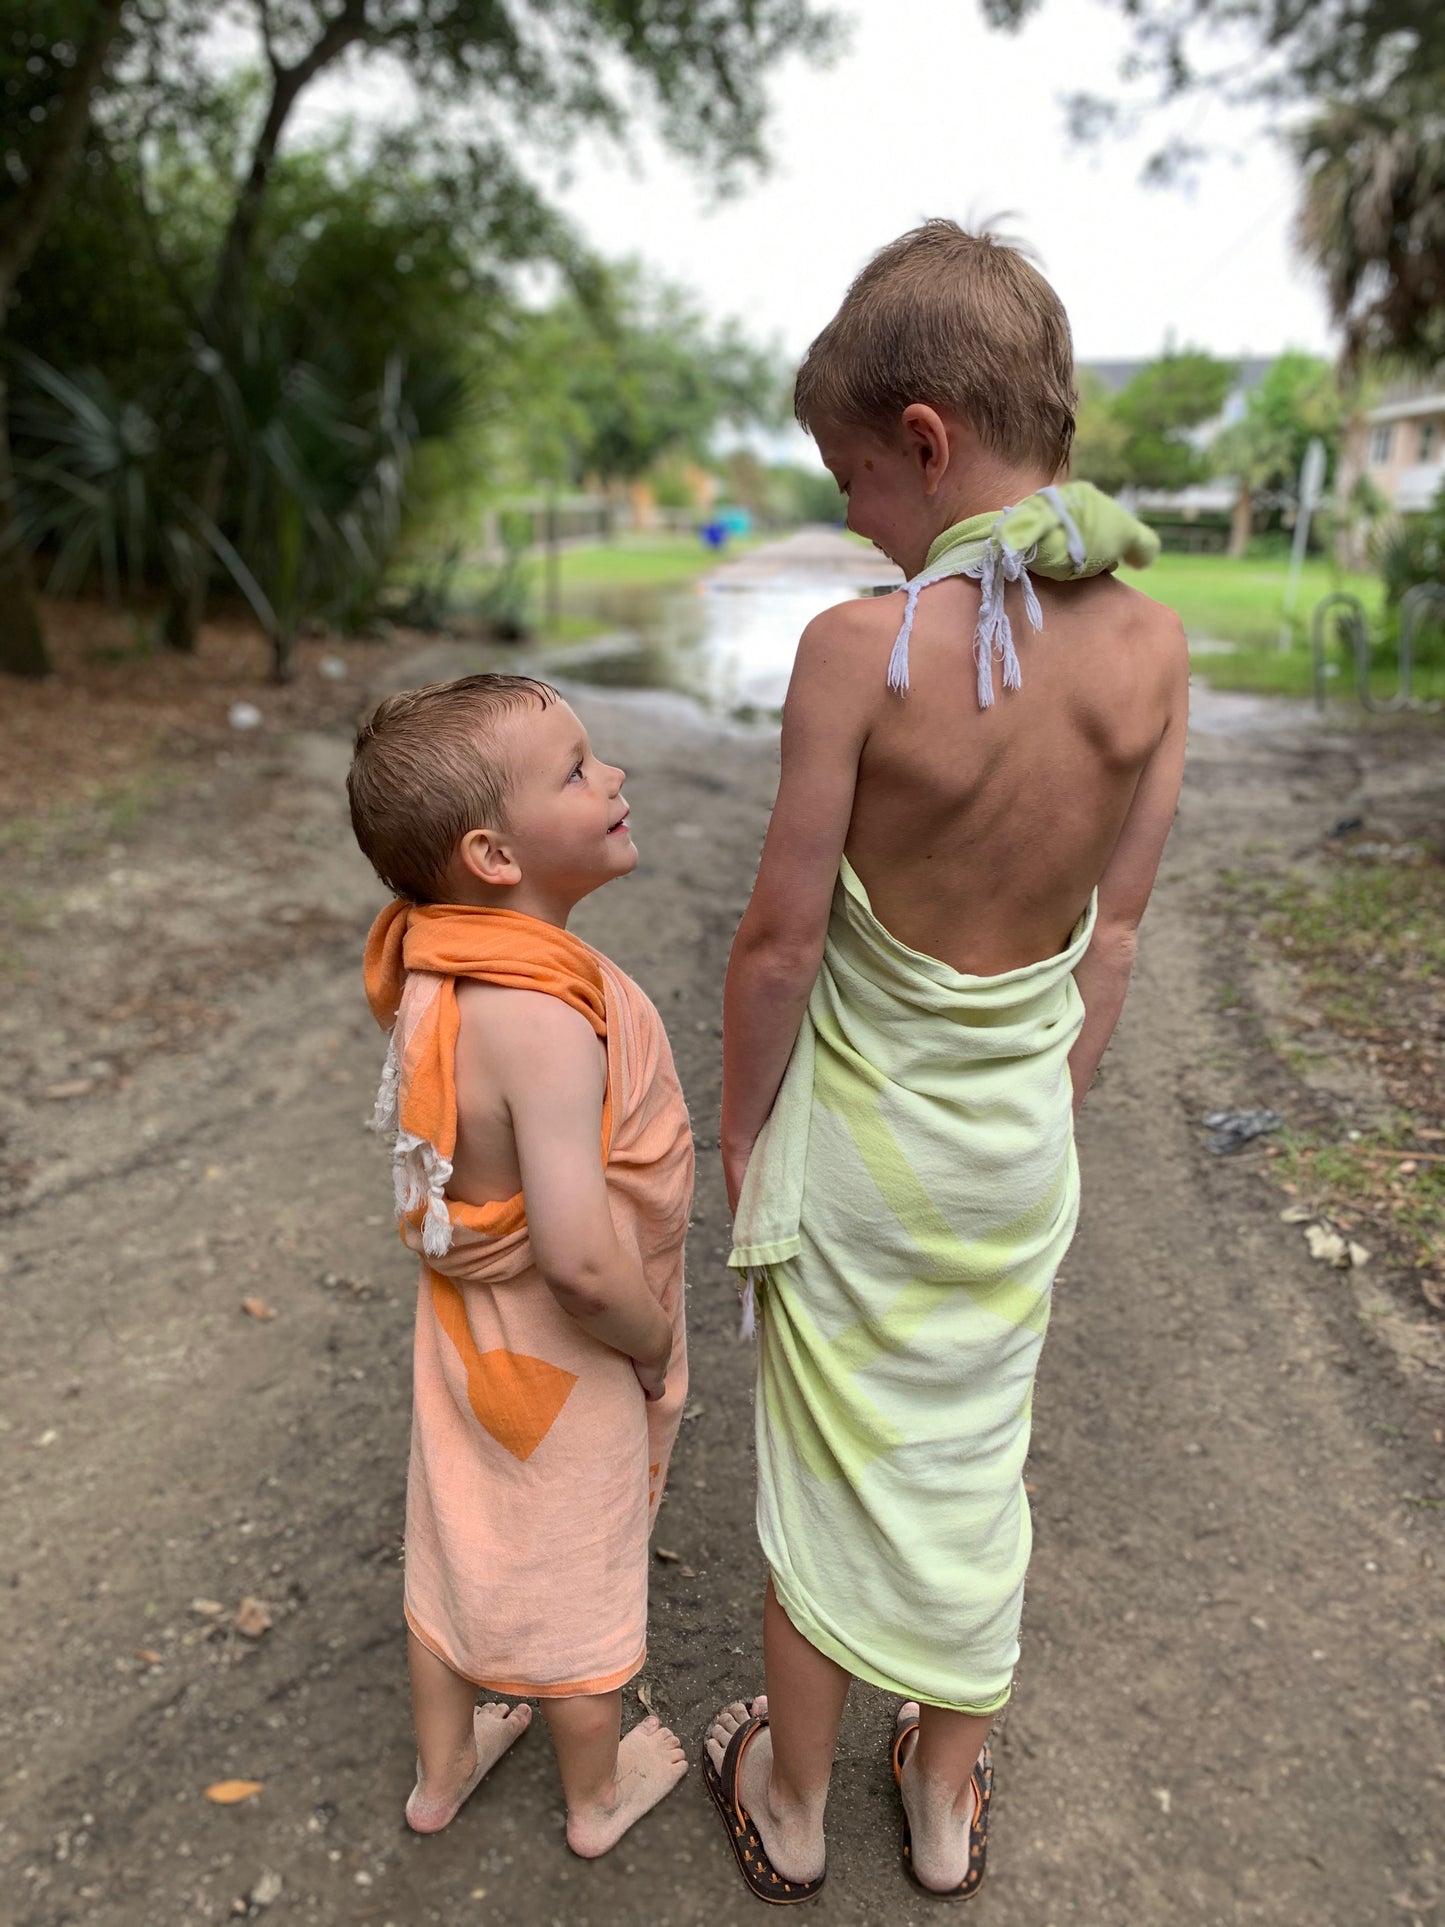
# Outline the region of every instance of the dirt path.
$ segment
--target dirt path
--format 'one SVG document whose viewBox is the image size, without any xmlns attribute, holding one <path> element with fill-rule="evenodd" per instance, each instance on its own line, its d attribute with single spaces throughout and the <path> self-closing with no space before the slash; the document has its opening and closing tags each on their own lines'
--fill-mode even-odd
<svg viewBox="0 0 1445 1927">
<path fill-rule="evenodd" d="M 2 1041 L 14 1076 L 0 1112 L 13 1213 L 5 1228 L 0 1693 L 0 1921 L 31 1927 L 176 1927 L 264 1911 L 277 1922 L 695 1927 L 755 1920 L 696 1776 L 611 1859 L 588 1867 L 567 1856 L 546 1739 L 532 1734 L 447 1835 L 422 1842 L 401 1826 L 411 1764 L 398 1602 L 412 1273 L 389 1228 L 383 1151 L 362 1132 L 381 1051 L 358 991 L 357 946 L 378 896 L 344 830 L 340 735 L 303 734 L 185 779 L 131 823 L 43 838 L 13 859 Z M 1246 1012 L 1223 1015 L 1219 986 L 1240 968 L 1213 902 L 1216 873 L 1253 840 L 1302 848 L 1339 815 L 1431 781 L 1428 744 L 1326 735 L 1241 706 L 1206 706 L 1130 1009 L 1082 1131 L 1086 1208 L 1045 1351 L 1033 1467 L 1038 1539 L 1019 1688 L 998 1740 L 1000 1794 L 987 1917 L 1002 1927 L 1294 1927 L 1444 1921 L 1445 1616 L 1440 1587 L 1441 1385 L 1438 1349 L 1411 1324 L 1309 1263 L 1256 1159 L 1210 1159 L 1194 1120 L 1214 1103 L 1292 1103 L 1290 1079 Z M 693 1743 L 720 1701 L 759 1682 L 759 1565 L 750 1524 L 750 1357 L 737 1344 L 714 1148 L 720 975 L 771 801 L 775 748 L 766 735 L 717 733 L 680 707 L 580 696 L 596 739 L 628 764 L 643 871 L 588 906 L 579 926 L 641 978 L 669 1021 L 703 1156 L 691 1255 L 694 1394 L 658 1536 L 679 1562 L 656 1565 L 650 1697 Z M 934 1917 L 899 1873 L 882 1696 L 859 1690 L 849 1710 L 830 1818 L 831 1879 L 821 1919 L 890 1927 Z M 264 1600 L 275 1624 L 250 1642 L 196 1600 L 233 1608 L 244 1594 Z M 265 1782 L 259 1797 L 228 1810 L 206 1804 L 201 1789 L 228 1776 Z"/>
</svg>

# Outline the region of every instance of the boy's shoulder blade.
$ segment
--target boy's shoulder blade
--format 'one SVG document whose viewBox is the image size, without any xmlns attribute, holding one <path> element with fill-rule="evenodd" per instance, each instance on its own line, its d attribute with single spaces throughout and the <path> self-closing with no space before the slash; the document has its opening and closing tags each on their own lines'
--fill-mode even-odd
<svg viewBox="0 0 1445 1927">
<path fill-rule="evenodd" d="M 797 667 L 806 671 L 809 664 L 828 665 L 830 682 L 836 680 L 839 669 L 855 669 L 872 686 L 877 683 L 879 654 L 888 655 L 903 619 L 904 605 L 901 594 L 856 597 L 832 606 L 811 619 L 802 632 L 797 653 Z"/>
<path fill-rule="evenodd" d="M 532 1059 L 540 1049 L 549 1055 L 596 1055 L 597 1037 L 588 1019 L 558 997 L 546 992 L 507 987 L 466 978 L 457 981 L 458 1012 L 462 1032 L 485 1042 L 494 1054 L 512 1056 L 524 1053 Z"/>
</svg>

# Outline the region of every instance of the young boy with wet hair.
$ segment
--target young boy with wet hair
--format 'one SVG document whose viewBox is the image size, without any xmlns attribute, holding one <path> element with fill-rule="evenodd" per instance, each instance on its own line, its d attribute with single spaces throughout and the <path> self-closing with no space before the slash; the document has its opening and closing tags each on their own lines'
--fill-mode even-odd
<svg viewBox="0 0 1445 1927">
<path fill-rule="evenodd" d="M 903 236 L 870 261 L 802 362 L 795 409 L 849 501 L 849 524 L 903 568 L 902 591 L 829 609 L 803 632 L 783 717 L 781 782 L 755 888 L 732 949 L 725 996 L 722 1152 L 735 1219 L 733 1265 L 746 1274 L 760 1332 L 758 1528 L 771 1574 L 763 1612 L 767 1695 L 723 1709 L 707 1738 L 705 1773 L 748 1884 L 766 1900 L 805 1900 L 824 1878 L 824 1807 L 841 1712 L 853 1676 L 902 1699 L 891 1755 L 904 1806 L 904 1865 L 929 1892 L 969 1897 L 982 1881 L 992 1777 L 986 1734 L 1010 1692 L 1031 1536 L 1023 1480 L 1033 1383 L 1054 1277 L 1078 1216 L 1073 1120 L 1121 1012 L 1142 917 L 1181 790 L 1187 715 L 1187 653 L 1176 617 L 1115 580 L 1116 565 L 1151 561 L 1157 538 L 1085 483 L 1064 483 L 1076 406 L 1069 325 L 1055 292 L 1015 248 L 939 219 Z"/>
<path fill-rule="evenodd" d="M 686 1772 L 681 1743 L 652 1716 L 621 1737 L 621 1689 L 645 1661 L 648 1542 L 686 1392 L 682 1266 L 694 1168 L 689 1122 L 660 1018 L 637 985 L 565 927 L 580 899 L 637 865 L 621 771 L 598 760 L 577 717 L 551 686 L 525 678 L 481 674 L 388 697 L 360 728 L 348 785 L 356 838 L 395 898 L 374 923 L 365 954 L 367 997 L 391 1040 L 375 1121 L 392 1135 L 401 1236 L 420 1257 L 404 1593 L 419 1768 L 405 1817 L 418 1832 L 438 1832 L 531 1720 L 526 1704 L 477 1703 L 477 1690 L 541 1700 L 559 1761 L 571 1848 L 587 1858 L 607 1852 Z"/>
</svg>

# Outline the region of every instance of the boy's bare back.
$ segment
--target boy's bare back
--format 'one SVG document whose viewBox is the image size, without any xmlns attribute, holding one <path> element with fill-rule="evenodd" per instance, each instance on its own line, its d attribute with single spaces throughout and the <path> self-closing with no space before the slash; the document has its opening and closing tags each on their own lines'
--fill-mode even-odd
<svg viewBox="0 0 1445 1927">
<path fill-rule="evenodd" d="M 812 625 L 801 647 L 793 697 L 795 737 L 843 752 L 849 738 L 859 745 L 845 848 L 882 923 L 903 943 L 969 974 L 994 975 L 1057 953 L 1099 884 L 1105 920 L 1142 908 L 1177 800 L 1187 715 L 1187 650 L 1177 616 L 1108 575 L 1077 583 L 1036 582 L 1044 628 L 1032 631 L 1016 589 L 1008 595 L 1024 685 L 981 710 L 972 651 L 980 588 L 965 577 L 938 583 L 921 596 L 912 636 L 909 690 L 901 696 L 886 685 L 886 662 L 901 618 L 899 597 L 885 596 L 832 608 Z"/>
</svg>

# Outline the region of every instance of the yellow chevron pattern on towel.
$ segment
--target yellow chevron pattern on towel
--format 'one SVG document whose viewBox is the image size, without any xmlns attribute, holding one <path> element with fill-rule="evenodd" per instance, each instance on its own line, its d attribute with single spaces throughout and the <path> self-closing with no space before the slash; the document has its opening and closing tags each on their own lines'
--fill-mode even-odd
<svg viewBox="0 0 1445 1927">
<path fill-rule="evenodd" d="M 1008 1697 L 1031 1535 L 1022 1481 L 1037 1360 L 1050 1313 L 1052 1281 L 1077 1219 L 1078 1189 L 1067 1060 L 1083 1016 L 1072 974 L 1092 935 L 1092 904 L 1057 957 L 994 977 L 970 977 L 902 945 L 875 919 L 862 882 L 843 860 L 823 960 L 792 1062 L 747 1172 L 730 1264 L 762 1275 L 758 1413 L 759 1531 L 777 1592 L 790 1618 L 819 1649 L 886 1690 L 970 1712 L 992 1711 Z"/>
</svg>

